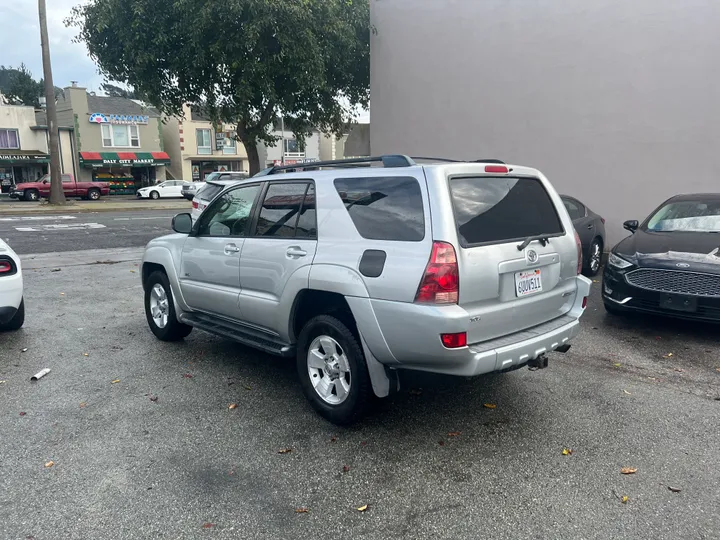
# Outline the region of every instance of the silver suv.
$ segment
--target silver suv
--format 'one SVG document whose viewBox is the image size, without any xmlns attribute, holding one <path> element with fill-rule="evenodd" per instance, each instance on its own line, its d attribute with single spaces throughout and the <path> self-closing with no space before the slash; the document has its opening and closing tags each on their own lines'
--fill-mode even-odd
<svg viewBox="0 0 720 540">
<path fill-rule="evenodd" d="M 513 370 L 526 365 L 537 368 L 547 366 L 546 352 L 565 352 L 576 333 L 590 290 L 590 280 L 580 275 L 582 264 L 579 241 L 565 207 L 552 185 L 539 171 L 494 161 L 466 162 L 436 161 L 422 165 L 407 156 L 379 157 L 276 167 L 229 187 L 216 197 L 194 224 L 189 214 L 178 214 L 173 220 L 174 234 L 155 239 L 146 248 L 142 265 L 147 321 L 153 333 L 163 341 L 181 340 L 195 327 L 273 354 L 295 358 L 303 392 L 317 411 L 331 422 L 343 424 L 359 419 L 372 393 L 382 398 L 399 389 L 398 369 L 407 369 L 466 376 Z"/>
</svg>

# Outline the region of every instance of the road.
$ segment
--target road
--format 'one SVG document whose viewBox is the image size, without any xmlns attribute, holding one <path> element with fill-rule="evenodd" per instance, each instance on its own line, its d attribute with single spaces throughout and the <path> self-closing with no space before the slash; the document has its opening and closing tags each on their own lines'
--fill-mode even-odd
<svg viewBox="0 0 720 540">
<path fill-rule="evenodd" d="M 17 333 L 0 335 L 0 465 L 0 538 L 45 540 L 93 538 L 134 539 L 441 538 L 667 539 L 720 537 L 720 436 L 720 350 L 716 328 L 650 319 L 616 319 L 605 315 L 595 287 L 580 334 L 567 354 L 552 354 L 549 369 L 471 379 L 402 374 L 402 393 L 377 404 L 363 422 L 346 430 L 332 426 L 313 413 L 300 392 L 293 363 L 264 355 L 196 330 L 182 343 L 161 343 L 147 330 L 137 264 L 142 250 L 115 250 L 114 264 L 93 264 L 108 259 L 107 250 L 26 257 L 27 325 Z M 46 367 L 53 371 L 35 384 L 29 376 Z M 622 475 L 621 467 L 637 468 L 636 474 Z"/>
<path fill-rule="evenodd" d="M 136 210 L 116 212 L 66 213 L 59 212 L 53 215 L 3 215 L 0 204 L 0 237 L 7 241 L 18 254 L 59 252 L 88 249 L 142 247 L 151 239 L 171 232 L 171 220 L 180 210 Z"/>
</svg>

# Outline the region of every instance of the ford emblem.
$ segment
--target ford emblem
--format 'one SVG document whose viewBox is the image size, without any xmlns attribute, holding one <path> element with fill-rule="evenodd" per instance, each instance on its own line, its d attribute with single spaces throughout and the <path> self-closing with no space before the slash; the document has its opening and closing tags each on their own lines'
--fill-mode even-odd
<svg viewBox="0 0 720 540">
<path fill-rule="evenodd" d="M 538 260 L 538 254 L 533 249 L 527 251 L 526 255 L 527 261 L 531 264 L 535 264 Z"/>
<path fill-rule="evenodd" d="M 686 263 L 678 263 L 675 265 L 679 268 L 689 268 L 690 266 L 690 264 Z"/>
</svg>

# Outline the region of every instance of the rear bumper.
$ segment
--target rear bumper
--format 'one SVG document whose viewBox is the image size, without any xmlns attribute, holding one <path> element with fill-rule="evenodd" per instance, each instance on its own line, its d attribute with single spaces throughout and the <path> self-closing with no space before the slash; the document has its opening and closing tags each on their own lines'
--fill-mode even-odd
<svg viewBox="0 0 720 540">
<path fill-rule="evenodd" d="M 17 274 L 0 278 L 0 323 L 4 323 L 12 318 L 20 305 L 23 297 L 23 280 L 20 270 Z"/>
<path fill-rule="evenodd" d="M 540 356 L 568 343 L 579 331 L 579 319 L 583 312 L 583 299 L 589 296 L 591 281 L 578 275 L 576 292 L 569 311 L 539 325 L 495 339 L 455 349 L 444 348 L 439 334 L 467 331 L 471 323 L 469 314 L 459 306 L 425 306 L 414 304 L 376 300 L 368 300 L 371 313 L 359 311 L 364 302 L 347 299 L 358 323 L 358 327 L 373 355 L 381 362 L 391 367 L 463 376 L 472 376 L 517 368 Z"/>
<path fill-rule="evenodd" d="M 7 306 L 0 306 L 0 325 L 8 323 L 15 315 L 18 309 L 17 307 Z"/>
</svg>

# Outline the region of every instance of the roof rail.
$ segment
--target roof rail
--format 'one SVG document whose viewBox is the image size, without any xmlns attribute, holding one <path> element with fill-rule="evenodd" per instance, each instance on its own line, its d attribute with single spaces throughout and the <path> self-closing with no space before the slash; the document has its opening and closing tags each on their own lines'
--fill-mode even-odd
<svg viewBox="0 0 720 540">
<path fill-rule="evenodd" d="M 419 160 L 428 160 L 441 162 L 454 163 L 464 163 L 468 161 L 463 160 L 459 160 L 446 158 L 430 157 L 416 157 L 414 156 L 410 159 Z M 478 159 L 470 162 L 478 163 L 482 163 L 505 164 L 503 161 L 496 159 Z"/>
<path fill-rule="evenodd" d="M 480 159 L 474 161 L 477 163 L 491 163 L 505 165 L 506 163 L 500 160 L 491 158 L 489 159 Z"/>
<path fill-rule="evenodd" d="M 290 172 L 298 170 L 315 169 L 322 167 L 334 167 L 341 168 L 347 166 L 351 166 L 374 163 L 382 163 L 385 168 L 408 167 L 415 165 L 413 159 L 404 155 L 381 155 L 383 156 L 366 157 L 337 160 L 307 162 L 294 164 L 275 166 L 267 168 L 257 173 L 255 177 L 265 176 L 275 174 L 279 172 Z"/>
</svg>

